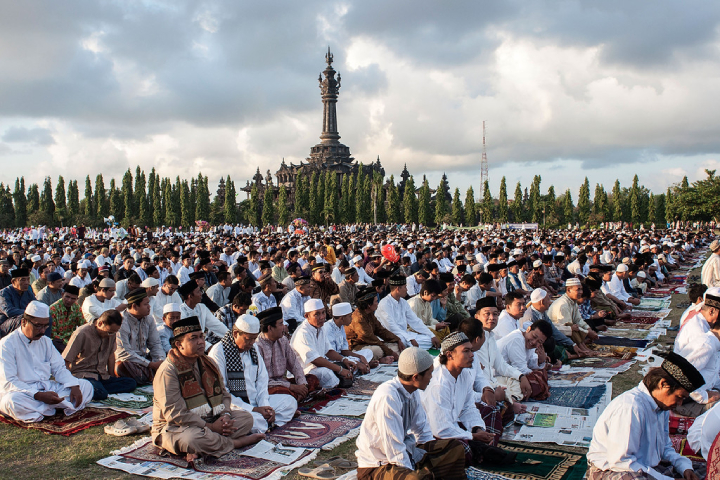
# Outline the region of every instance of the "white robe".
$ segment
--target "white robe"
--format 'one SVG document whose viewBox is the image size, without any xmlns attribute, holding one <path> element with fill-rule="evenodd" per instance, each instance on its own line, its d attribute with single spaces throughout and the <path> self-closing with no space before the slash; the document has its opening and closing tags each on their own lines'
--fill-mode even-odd
<svg viewBox="0 0 720 480">
<path fill-rule="evenodd" d="M 331 349 L 339 353 L 350 350 L 345 331 L 344 326 L 338 326 L 333 319 L 327 321 L 323 327 L 327 336 L 329 344 Z M 368 363 L 373 360 L 373 352 L 369 349 L 363 349 L 352 352 L 364 357 Z M 359 363 L 359 358 L 352 356 L 348 357 L 348 359 L 354 363 Z"/>
<path fill-rule="evenodd" d="M 253 415 L 254 422 L 253 429 L 254 433 L 265 433 L 268 429 L 268 424 L 264 417 L 258 412 L 253 412 L 254 407 L 270 406 L 275 412 L 275 425 L 281 426 L 290 421 L 293 417 L 297 409 L 297 402 L 293 396 L 285 394 L 277 395 L 268 395 L 268 384 L 269 378 L 265 363 L 257 347 L 253 346 L 257 353 L 258 365 L 253 364 L 250 352 L 242 352 L 241 357 L 243 364 L 247 396 L 249 403 L 244 402 L 241 398 L 231 395 L 232 408 L 247 411 Z M 227 370 L 223 343 L 218 343 L 209 351 L 208 356 L 214 360 L 223 376 L 223 381 L 227 390 Z"/>
<path fill-rule="evenodd" d="M 682 356 L 696 368 L 701 374 L 705 381 L 705 385 L 690 393 L 691 399 L 698 403 L 704 404 L 708 404 L 708 389 L 720 390 L 720 341 L 712 331 L 708 331 L 698 339 L 692 341 L 682 349 L 675 352 Z"/>
<path fill-rule="evenodd" d="M 311 297 L 302 295 L 297 289 L 293 289 L 282 298 L 280 305 L 283 315 L 283 319 L 287 325 L 287 319 L 295 319 L 299 325 L 304 319 L 304 303 Z"/>
<path fill-rule="evenodd" d="M 432 348 L 432 339 L 436 337 L 416 314 L 412 310 L 405 299 L 401 298 L 397 301 L 390 295 L 388 295 L 380 301 L 376 313 L 376 317 L 384 327 L 400 338 L 406 346 L 411 346 L 411 340 L 415 340 L 418 344 L 419 348 L 428 349 Z M 409 326 L 414 331 L 408 331 Z"/>
<path fill-rule="evenodd" d="M 709 324 L 701 312 L 699 312 L 688 320 L 681 328 L 675 339 L 673 350 L 676 354 L 684 350 L 694 342 L 699 341 L 702 336 L 710 330 Z"/>
<path fill-rule="evenodd" d="M 643 383 L 615 398 L 602 413 L 594 427 L 592 439 L 587 456 L 588 463 L 592 463 L 597 469 L 619 472 L 648 472 L 664 460 L 670 462 L 680 474 L 693 467 L 691 460 L 675 452 L 669 437 L 669 411 L 661 411 Z"/>
<path fill-rule="evenodd" d="M 485 424 L 475 404 L 475 396 L 473 386 L 475 378 L 473 370 L 469 368 L 462 370 L 456 379 L 445 366 L 440 364 L 439 359 L 436 357 L 431 381 L 427 387 L 420 395 L 433 434 L 436 438 L 447 439 L 472 440 L 472 429 L 477 426 L 485 430 Z M 464 428 L 460 427 L 457 423 L 462 423 Z"/>
<path fill-rule="evenodd" d="M 99 317 L 103 313 L 108 310 L 115 309 L 121 302 L 114 298 L 100 302 L 96 295 L 94 294 L 85 298 L 81 309 L 84 317 L 87 322 L 91 322 Z"/>
<path fill-rule="evenodd" d="M 94 389 L 88 380 L 75 378 L 66 367 L 64 360 L 49 338 L 44 336 L 38 340 L 30 341 L 19 328 L 0 340 L 0 412 L 17 420 L 27 422 L 36 422 L 42 420 L 44 416 L 54 415 L 56 409 L 63 409 L 67 416 L 83 408 L 93 397 Z M 34 394 L 45 391 L 52 391 L 65 398 L 61 403 L 50 405 L 34 399 Z M 70 400 L 70 388 L 79 385 L 82 395 L 82 400 L 79 406 L 75 407 Z"/>
<path fill-rule="evenodd" d="M 527 349 L 525 343 L 525 338 L 522 331 L 517 329 L 497 341 L 497 345 L 504 360 L 510 365 L 514 367 L 524 374 L 532 373 L 532 371 L 544 368 L 545 364 L 538 364 L 538 356 L 535 349 Z"/>
<path fill-rule="evenodd" d="M 708 258 L 703 265 L 701 272 L 701 283 L 707 286 L 708 288 L 720 286 L 720 255 L 713 253 Z"/>
<path fill-rule="evenodd" d="M 687 436 L 687 444 L 697 453 L 701 453 L 704 458 L 707 459 L 709 451 L 715 439 L 720 433 L 720 401 L 710 409 L 697 418 L 689 429 Z"/>
<path fill-rule="evenodd" d="M 214 316 L 208 308 L 204 304 L 198 303 L 193 310 L 184 302 L 181 305 L 181 319 L 187 318 L 191 316 L 197 316 L 203 332 L 211 332 L 220 338 L 225 335 L 228 329 L 227 326 Z M 208 342 L 207 347 L 211 346 Z"/>
<path fill-rule="evenodd" d="M 509 314 L 507 310 L 503 310 L 498 317 L 498 321 L 497 325 L 493 330 L 495 337 L 498 342 L 504 337 L 516 330 L 522 329 L 522 319 L 518 320 L 513 317 Z"/>
<path fill-rule="evenodd" d="M 292 347 L 298 355 L 302 363 L 305 375 L 312 374 L 318 377 L 322 388 L 335 388 L 339 383 L 339 379 L 332 370 L 326 367 L 316 367 L 312 362 L 319 358 L 326 358 L 327 352 L 331 350 L 326 331 L 322 328 L 317 328 L 308 321 L 304 321 L 296 329 L 291 338 L 290 343 Z"/>
</svg>

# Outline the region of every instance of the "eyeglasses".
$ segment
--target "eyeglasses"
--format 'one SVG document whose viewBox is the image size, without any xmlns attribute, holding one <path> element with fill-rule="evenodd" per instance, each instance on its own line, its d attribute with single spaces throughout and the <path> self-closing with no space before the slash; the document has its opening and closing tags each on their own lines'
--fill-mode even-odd
<svg viewBox="0 0 720 480">
<path fill-rule="evenodd" d="M 48 328 L 49 327 L 49 323 L 43 324 L 38 324 L 32 321 L 28 320 L 27 320 L 33 327 L 35 329 L 40 330 L 44 330 Z"/>
</svg>

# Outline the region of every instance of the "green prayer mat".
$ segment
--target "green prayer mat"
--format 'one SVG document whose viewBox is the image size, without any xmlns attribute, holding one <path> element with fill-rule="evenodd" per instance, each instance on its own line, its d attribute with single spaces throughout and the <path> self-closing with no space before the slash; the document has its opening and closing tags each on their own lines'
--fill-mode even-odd
<svg viewBox="0 0 720 480">
<path fill-rule="evenodd" d="M 557 449 L 532 447 L 523 444 L 503 443 L 499 446 L 507 451 L 518 453 L 516 464 L 500 467 L 482 466 L 481 470 L 501 475 L 511 479 L 534 480 L 582 480 L 586 474 L 587 462 L 584 454 L 562 451 Z M 542 463 L 530 464 L 521 463 L 528 460 Z"/>
<path fill-rule="evenodd" d="M 428 352 L 429 353 L 434 357 L 436 357 L 440 354 L 440 350 L 436 349 L 429 349 Z"/>
<path fill-rule="evenodd" d="M 148 386 L 135 389 L 131 394 L 134 398 L 131 400 L 122 399 L 123 394 L 110 395 L 107 399 L 98 401 L 96 402 L 108 408 L 122 409 L 120 411 L 135 410 L 142 410 L 153 406 L 153 396 L 152 387 L 146 387 Z"/>
</svg>

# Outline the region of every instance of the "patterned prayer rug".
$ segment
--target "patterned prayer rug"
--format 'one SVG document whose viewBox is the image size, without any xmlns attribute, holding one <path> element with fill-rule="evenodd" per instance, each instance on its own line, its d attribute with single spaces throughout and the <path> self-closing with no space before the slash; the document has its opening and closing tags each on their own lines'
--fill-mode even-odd
<svg viewBox="0 0 720 480">
<path fill-rule="evenodd" d="M 608 345 L 630 347 L 645 348 L 649 342 L 649 340 L 639 339 L 631 339 L 613 336 L 598 336 L 600 337 L 594 342 L 599 345 Z"/>
<path fill-rule="evenodd" d="M 606 336 L 617 337 L 628 339 L 637 339 L 644 340 L 648 336 L 648 332 L 644 329 L 640 329 L 628 328 L 622 329 L 615 327 L 610 327 L 607 331 L 603 332 Z"/>
<path fill-rule="evenodd" d="M 579 382 L 594 375 L 594 372 L 571 372 L 565 373 L 554 371 L 548 371 L 548 381 L 554 381 Z"/>
<path fill-rule="evenodd" d="M 325 449 L 332 448 L 349 439 L 358 435 L 362 419 L 330 416 L 303 414 L 284 425 L 273 430 L 267 434 L 267 440 L 288 446 L 306 448 L 321 448 Z"/>
<path fill-rule="evenodd" d="M 343 395 L 344 391 L 343 389 L 335 388 L 337 389 L 325 390 L 312 393 L 297 407 L 303 413 L 314 413 L 327 405 L 331 401 L 338 399 Z"/>
<path fill-rule="evenodd" d="M 358 377 L 354 380 L 352 388 L 346 389 L 346 393 L 350 394 L 371 396 L 380 384 L 381 383 L 373 382 L 363 379 L 362 377 Z"/>
<path fill-rule="evenodd" d="M 139 414 L 144 413 L 153 405 L 153 395 L 152 388 L 143 387 L 134 390 L 132 393 L 124 394 L 118 394 L 110 395 L 107 399 L 95 402 L 92 402 L 99 408 L 108 408 L 120 411 Z"/>
<path fill-rule="evenodd" d="M 595 369 L 602 368 L 607 368 L 618 369 L 627 366 L 628 363 L 635 362 L 632 360 L 622 359 L 607 357 L 599 358 L 593 357 L 571 360 L 570 365 L 574 367 L 590 367 Z"/>
<path fill-rule="evenodd" d="M 670 434 L 675 434 L 686 435 L 696 419 L 694 417 L 690 417 L 676 414 L 672 411 L 670 412 L 669 431 Z"/>
<path fill-rule="evenodd" d="M 710 449 L 708 453 L 707 466 L 707 479 L 720 478 L 720 435 L 718 435 L 713 442 Z"/>
<path fill-rule="evenodd" d="M 27 429 L 36 429 L 48 434 L 68 436 L 91 427 L 112 423 L 130 415 L 123 412 L 116 412 L 111 410 L 87 407 L 67 417 L 62 413 L 49 417 L 45 417 L 42 421 L 32 423 L 20 422 L 10 418 L 0 415 L 0 421 L 7 424 L 16 426 Z"/>
<path fill-rule="evenodd" d="M 616 328 L 620 324 L 654 324 L 662 318 L 656 315 L 641 316 L 635 314 L 641 312 L 632 312 L 632 317 L 624 319 L 616 324 Z M 650 313 L 657 313 L 655 312 L 647 312 Z"/>
<path fill-rule="evenodd" d="M 548 404 L 557 406 L 588 409 L 594 407 L 604 397 L 606 390 L 606 385 L 600 385 L 592 387 L 577 386 L 573 387 L 552 387 L 550 390 L 550 397 L 538 403 Z"/>
<path fill-rule="evenodd" d="M 702 455 L 693 451 L 687 443 L 687 435 L 674 434 L 673 436 L 671 433 L 670 437 L 674 450 L 684 456 L 694 461 L 699 462 L 704 462 Z"/>
<path fill-rule="evenodd" d="M 633 318 L 656 317 L 660 317 L 661 320 L 671 313 L 671 309 L 661 310 L 652 312 L 636 310 L 630 312 Z"/>
<path fill-rule="evenodd" d="M 592 344 L 588 347 L 593 350 L 593 354 L 598 357 L 630 359 L 636 356 L 637 348 L 608 345 L 602 345 Z"/>
<path fill-rule="evenodd" d="M 472 468 L 468 469 L 468 479 L 473 480 L 480 480 L 502 478 L 529 480 L 583 480 L 587 469 L 587 461 L 583 454 L 562 451 L 545 447 L 541 448 L 524 445 L 503 443 L 499 446 L 506 450 L 517 453 L 517 461 L 514 465 L 493 467 L 483 465 L 481 470 Z M 498 474 L 502 477 L 485 477 L 478 475 L 482 473 Z M 523 463 L 529 461 L 533 463 Z"/>
<path fill-rule="evenodd" d="M 161 450 L 152 444 L 151 439 L 147 438 L 139 441 L 130 447 L 115 453 L 124 460 L 124 463 L 147 466 L 146 473 L 136 472 L 132 473 L 152 476 L 153 463 L 160 468 L 167 464 L 184 469 L 209 474 L 230 476 L 258 480 L 266 477 L 279 469 L 297 468 L 310 460 L 311 451 L 307 451 L 291 466 L 286 466 L 279 463 L 252 457 L 242 456 L 242 452 L 253 447 L 250 446 L 233 451 L 218 458 L 209 457 L 189 463 L 185 460 L 185 456 L 177 456 Z"/>
<path fill-rule="evenodd" d="M 615 324 L 614 328 L 625 329 L 629 329 L 642 330 L 646 331 L 653 328 L 655 322 L 646 323 L 640 322 L 642 323 L 633 323 L 621 321 Z M 639 319 L 642 320 L 644 319 Z"/>
</svg>

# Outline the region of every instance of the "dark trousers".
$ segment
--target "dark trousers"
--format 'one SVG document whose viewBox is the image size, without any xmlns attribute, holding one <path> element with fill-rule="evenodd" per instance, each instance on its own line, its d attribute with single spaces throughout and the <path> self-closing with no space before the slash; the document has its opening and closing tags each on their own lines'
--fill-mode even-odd
<svg viewBox="0 0 720 480">
<path fill-rule="evenodd" d="M 107 398 L 109 394 L 122 393 L 129 393 L 136 389 L 137 384 L 132 378 L 122 377 L 110 377 L 106 380 L 95 380 L 90 378 L 86 378 L 93 386 L 94 389 L 93 400 L 103 400 Z"/>
<path fill-rule="evenodd" d="M 0 325 L 0 338 L 4 337 L 12 332 L 16 329 L 20 327 L 23 316 L 21 314 L 20 316 L 8 318 Z"/>
</svg>

